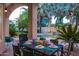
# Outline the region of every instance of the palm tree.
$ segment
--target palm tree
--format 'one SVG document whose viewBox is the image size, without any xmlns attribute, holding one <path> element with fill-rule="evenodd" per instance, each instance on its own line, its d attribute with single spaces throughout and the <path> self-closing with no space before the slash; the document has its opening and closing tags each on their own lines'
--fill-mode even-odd
<svg viewBox="0 0 79 59">
<path fill-rule="evenodd" d="M 65 15 L 65 11 L 61 10 L 58 10 L 55 15 L 55 19 L 56 17 L 57 19 L 55 24 L 57 28 L 58 26 L 58 28 L 62 26 L 63 24 L 63 18 Z"/>
<path fill-rule="evenodd" d="M 74 22 L 72 21 L 77 19 L 73 18 L 75 19 L 72 18 L 75 17 L 74 10 L 72 9 L 73 10 L 68 10 L 68 15 L 67 13 L 66 18 L 70 20 L 70 22 L 68 23 L 74 24 L 75 20 Z"/>
<path fill-rule="evenodd" d="M 54 3 L 48 4 L 50 3 L 46 3 L 42 4 L 38 4 L 40 5 L 38 15 L 39 13 L 39 20 L 42 21 L 40 19 L 44 17 L 48 17 L 48 28 L 52 27 L 51 26 L 51 17 L 54 15 L 57 20 L 56 19 L 56 24 L 54 25 L 62 25 L 63 23 L 63 17 L 67 16 L 66 15 L 70 17 L 66 17 L 71 20 L 72 18 L 71 11 L 67 11 L 73 8 L 73 7 L 76 8 L 74 6 L 77 4 L 64 4 Z M 69 13 L 68 15 L 66 14 Z M 40 28 L 41 30 L 41 25 Z M 72 11 L 72 13 L 73 13 L 73 12 Z"/>
<path fill-rule="evenodd" d="M 74 8 L 74 12 L 76 16 L 76 22 L 78 26 L 79 24 L 79 4 L 76 4 L 76 7 Z"/>
<path fill-rule="evenodd" d="M 73 51 L 73 46 L 74 48 L 73 43 L 79 41 L 79 33 L 77 25 L 68 24 L 70 25 L 66 26 L 63 25 L 62 28 L 57 30 L 60 34 L 59 33 L 59 38 L 66 40 L 69 44 L 69 50 L 68 51 L 70 51 L 70 50 Z"/>
<path fill-rule="evenodd" d="M 45 4 L 39 4 L 38 13 L 38 17 L 40 25 L 40 33 L 41 31 L 41 22 L 44 17 L 48 18 L 48 28 L 52 27 L 51 26 L 51 17 L 52 17 L 54 13 L 53 13 L 55 10 L 55 8 L 53 8 L 53 4 L 49 4 L 43 3 Z M 41 6 L 40 7 L 40 5 L 41 5 Z"/>
<path fill-rule="evenodd" d="M 43 5 L 39 6 L 38 11 L 38 19 L 39 23 L 40 27 L 39 25 L 40 29 L 40 33 L 41 32 L 41 28 L 42 24 L 41 23 L 44 17 L 48 18 L 48 28 L 50 28 L 51 19 L 50 21 L 51 17 L 49 14 L 49 9 L 47 9 L 47 5 L 49 4 L 41 4 Z"/>
<path fill-rule="evenodd" d="M 42 8 L 40 7 L 39 6 L 37 10 L 38 12 L 37 16 L 38 20 L 38 23 L 37 23 L 40 29 L 40 31 L 39 31 L 41 34 L 41 23 L 43 16 L 44 18 L 44 13 Z"/>
</svg>

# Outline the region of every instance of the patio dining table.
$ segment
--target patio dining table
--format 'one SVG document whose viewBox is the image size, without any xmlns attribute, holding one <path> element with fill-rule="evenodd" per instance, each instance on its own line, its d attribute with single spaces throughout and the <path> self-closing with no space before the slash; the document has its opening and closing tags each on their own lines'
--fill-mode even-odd
<svg viewBox="0 0 79 59">
<path fill-rule="evenodd" d="M 58 46 L 56 48 L 52 48 L 48 46 L 44 46 L 46 45 L 42 46 L 45 48 L 36 48 L 37 45 L 33 44 L 35 43 L 29 44 L 24 43 L 23 46 L 26 50 L 28 48 L 32 50 L 33 50 L 33 54 L 36 52 L 40 53 L 44 56 L 53 56 L 56 52 L 61 51 L 61 57 L 63 54 L 63 46 L 61 45 L 57 45 L 59 44 L 55 45 Z"/>
</svg>

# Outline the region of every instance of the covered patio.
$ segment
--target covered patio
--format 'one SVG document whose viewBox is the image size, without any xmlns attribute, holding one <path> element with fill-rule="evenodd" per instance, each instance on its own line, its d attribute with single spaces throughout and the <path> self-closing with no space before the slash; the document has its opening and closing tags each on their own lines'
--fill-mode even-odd
<svg viewBox="0 0 79 59">
<path fill-rule="evenodd" d="M 38 4 L 35 4 L 35 3 L 19 3 L 17 4 L 17 3 L 0 4 L 0 55 L 3 55 L 6 56 L 7 55 L 7 56 L 13 56 L 14 55 L 14 52 L 13 52 L 13 46 L 10 46 L 7 53 L 5 53 L 6 52 L 6 47 L 8 47 L 8 46 L 5 46 L 5 37 L 9 37 L 11 35 L 9 34 L 9 17 L 11 13 L 17 8 L 21 6 L 28 6 L 28 33 L 27 36 L 29 40 L 32 40 L 33 41 L 33 39 L 40 39 L 38 38 L 39 35 L 43 36 L 43 35 L 48 35 L 51 36 L 52 34 L 50 32 L 56 32 L 57 30 L 54 27 L 50 27 L 50 23 L 47 29 L 47 27 L 42 27 L 42 30 L 44 30 L 42 31 L 43 32 L 43 34 L 37 33 L 38 26 L 37 26 L 38 25 L 37 22 L 39 19 L 37 17 L 38 12 L 37 12 Z M 45 51 L 43 51 L 41 52 L 43 54 L 42 56 L 46 54 L 46 55 L 49 55 L 50 56 L 50 55 L 54 55 L 54 53 L 55 53 L 55 55 L 61 56 L 62 55 L 62 53 L 65 53 L 65 52 L 61 51 L 64 50 L 64 48 L 62 49 L 62 46 L 61 45 L 57 45 L 59 49 L 55 51 L 58 51 L 58 52 L 56 52 L 56 53 L 55 52 L 52 52 L 52 50 L 50 49 L 49 50 L 51 50 L 51 51 L 48 51 L 46 50 L 47 48 L 45 48 Z M 71 52 L 71 55 L 74 55 L 74 56 L 79 56 L 79 52 L 78 51 L 79 50 L 79 46 L 77 45 L 78 46 L 77 49 L 74 50 L 74 52 Z M 40 53 L 40 50 L 39 49 L 35 49 L 34 46 L 31 47 L 32 48 L 31 51 L 32 51 L 32 53 L 30 53 L 31 54 L 33 53 L 35 55 L 34 53 L 39 54 L 37 53 L 38 51 L 39 50 L 39 53 Z M 46 32 L 45 34 L 43 31 L 47 30 L 49 33 Z M 30 49 L 29 46 L 26 46 L 25 49 L 26 49 L 26 47 L 28 48 L 29 51 Z M 79 22 L 78 20 L 76 21 L 78 25 Z M 63 45 L 68 43 L 68 42 L 67 43 L 63 43 Z M 37 52 L 34 52 L 34 51 L 37 51 Z M 51 39 L 50 37 L 49 39 Z M 61 41 L 60 38 L 59 39 Z M 26 57 L 27 55 L 25 55 Z M 46 53 L 43 53 L 46 52 Z M 21 47 L 21 48 L 23 48 Z M 66 53 L 68 53 L 66 52 Z M 29 55 L 29 53 L 28 54 Z M 59 55 L 58 54 L 59 53 Z M 24 55 L 22 54 L 24 56 Z M 43 38 L 42 38 L 43 39 Z M 63 40 L 62 40 L 63 41 Z M 76 46 L 76 45 L 75 46 Z M 17 48 L 18 49 L 18 48 Z M 10 49 L 10 50 L 9 50 Z M 33 51 L 32 50 L 33 50 Z M 54 50 L 53 51 L 54 51 Z M 51 52 L 52 52 L 52 53 Z"/>
</svg>

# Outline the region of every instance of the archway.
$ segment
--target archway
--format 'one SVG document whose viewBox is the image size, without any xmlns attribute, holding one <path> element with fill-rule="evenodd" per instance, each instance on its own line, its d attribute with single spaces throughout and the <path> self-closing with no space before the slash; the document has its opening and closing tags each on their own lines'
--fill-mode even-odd
<svg viewBox="0 0 79 59">
<path fill-rule="evenodd" d="M 21 34 L 27 34 L 28 32 L 28 6 L 21 6 L 17 8 L 10 14 L 9 19 L 9 35 L 11 36 L 15 36 Z"/>
<path fill-rule="evenodd" d="M 6 4 L 2 4 L 1 3 L 2 7 L 0 10 L 2 10 L 1 14 L 2 13 L 1 17 L 2 17 L 1 21 L 2 19 L 2 29 L 4 30 L 1 30 L 2 34 L 1 35 L 2 38 L 0 38 L 4 41 L 1 41 L 1 45 L 2 44 L 6 43 L 4 42 L 5 36 L 9 36 L 9 16 L 13 11 L 14 10 L 19 7 L 22 6 L 28 6 L 28 20 L 29 18 L 28 22 L 29 26 L 28 24 L 29 29 L 28 27 L 28 33 L 29 39 L 35 38 L 37 34 L 37 30 L 36 32 L 37 28 L 37 4 L 29 3 L 30 4 L 26 4 L 22 3 L 24 4 L 18 3 L 20 4 L 12 3 L 14 4 L 10 3 L 9 3 L 7 7 Z M 5 46 L 3 45 L 0 46 L 1 50 L 0 48 L 0 55 L 4 50 Z M 5 12 L 6 11 L 8 12 Z M 1 46 L 2 46 L 2 47 L 1 48 Z"/>
<path fill-rule="evenodd" d="M 9 24 L 8 26 L 9 22 L 9 17 L 12 12 L 17 8 L 23 6 L 27 6 L 27 4 L 18 3 L 20 4 L 13 3 L 15 4 L 8 4 L 8 6 L 5 6 L 4 4 L 4 11 L 6 8 L 7 12 L 4 12 L 4 26 L 3 24 L 4 30 L 4 37 L 7 36 L 9 36 Z"/>
<path fill-rule="evenodd" d="M 18 4 L 14 3 L 12 4 L 10 4 L 7 8 L 6 6 L 7 12 L 4 12 L 4 27 L 3 25 L 4 29 L 4 37 L 7 36 L 9 36 L 9 28 L 8 30 L 9 26 L 8 23 L 9 25 L 9 19 L 8 19 L 10 14 L 14 11 L 12 10 L 14 10 L 19 7 L 22 6 L 28 6 L 28 20 L 29 18 L 28 23 L 28 38 L 31 39 L 36 37 L 37 35 L 37 30 L 36 32 L 37 28 L 37 4 L 28 3 L 30 4 L 27 3 L 27 4 L 22 3 L 24 4 L 20 3 Z M 5 7 L 4 6 L 4 8 L 5 8 Z"/>
</svg>

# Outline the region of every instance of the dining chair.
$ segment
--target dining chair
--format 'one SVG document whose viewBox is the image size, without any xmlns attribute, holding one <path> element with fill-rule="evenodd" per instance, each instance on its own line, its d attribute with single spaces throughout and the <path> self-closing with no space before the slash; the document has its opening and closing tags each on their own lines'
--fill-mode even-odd
<svg viewBox="0 0 79 59">
<path fill-rule="evenodd" d="M 21 45 L 27 41 L 28 39 L 27 35 L 25 34 L 20 34 L 19 37 L 19 44 Z"/>
<path fill-rule="evenodd" d="M 37 51 L 34 51 L 33 56 L 47 56 Z"/>
<path fill-rule="evenodd" d="M 23 47 L 25 48 L 21 48 L 21 49 L 23 56 L 33 56 L 33 50 L 27 47 Z"/>
<path fill-rule="evenodd" d="M 53 40 L 51 39 L 50 41 L 55 44 L 58 44 L 58 41 L 57 40 Z"/>
<path fill-rule="evenodd" d="M 56 40 L 51 40 L 53 39 L 50 40 L 52 44 L 53 42 L 55 45 L 59 45 L 58 42 L 57 38 Z M 59 51 L 57 51 L 55 55 L 60 56 L 60 54 L 63 54 L 59 52 L 61 52 L 61 48 Z"/>
<path fill-rule="evenodd" d="M 16 56 L 21 56 L 21 54 L 20 47 L 18 46 L 12 45 L 13 47 L 13 55 Z"/>
</svg>

